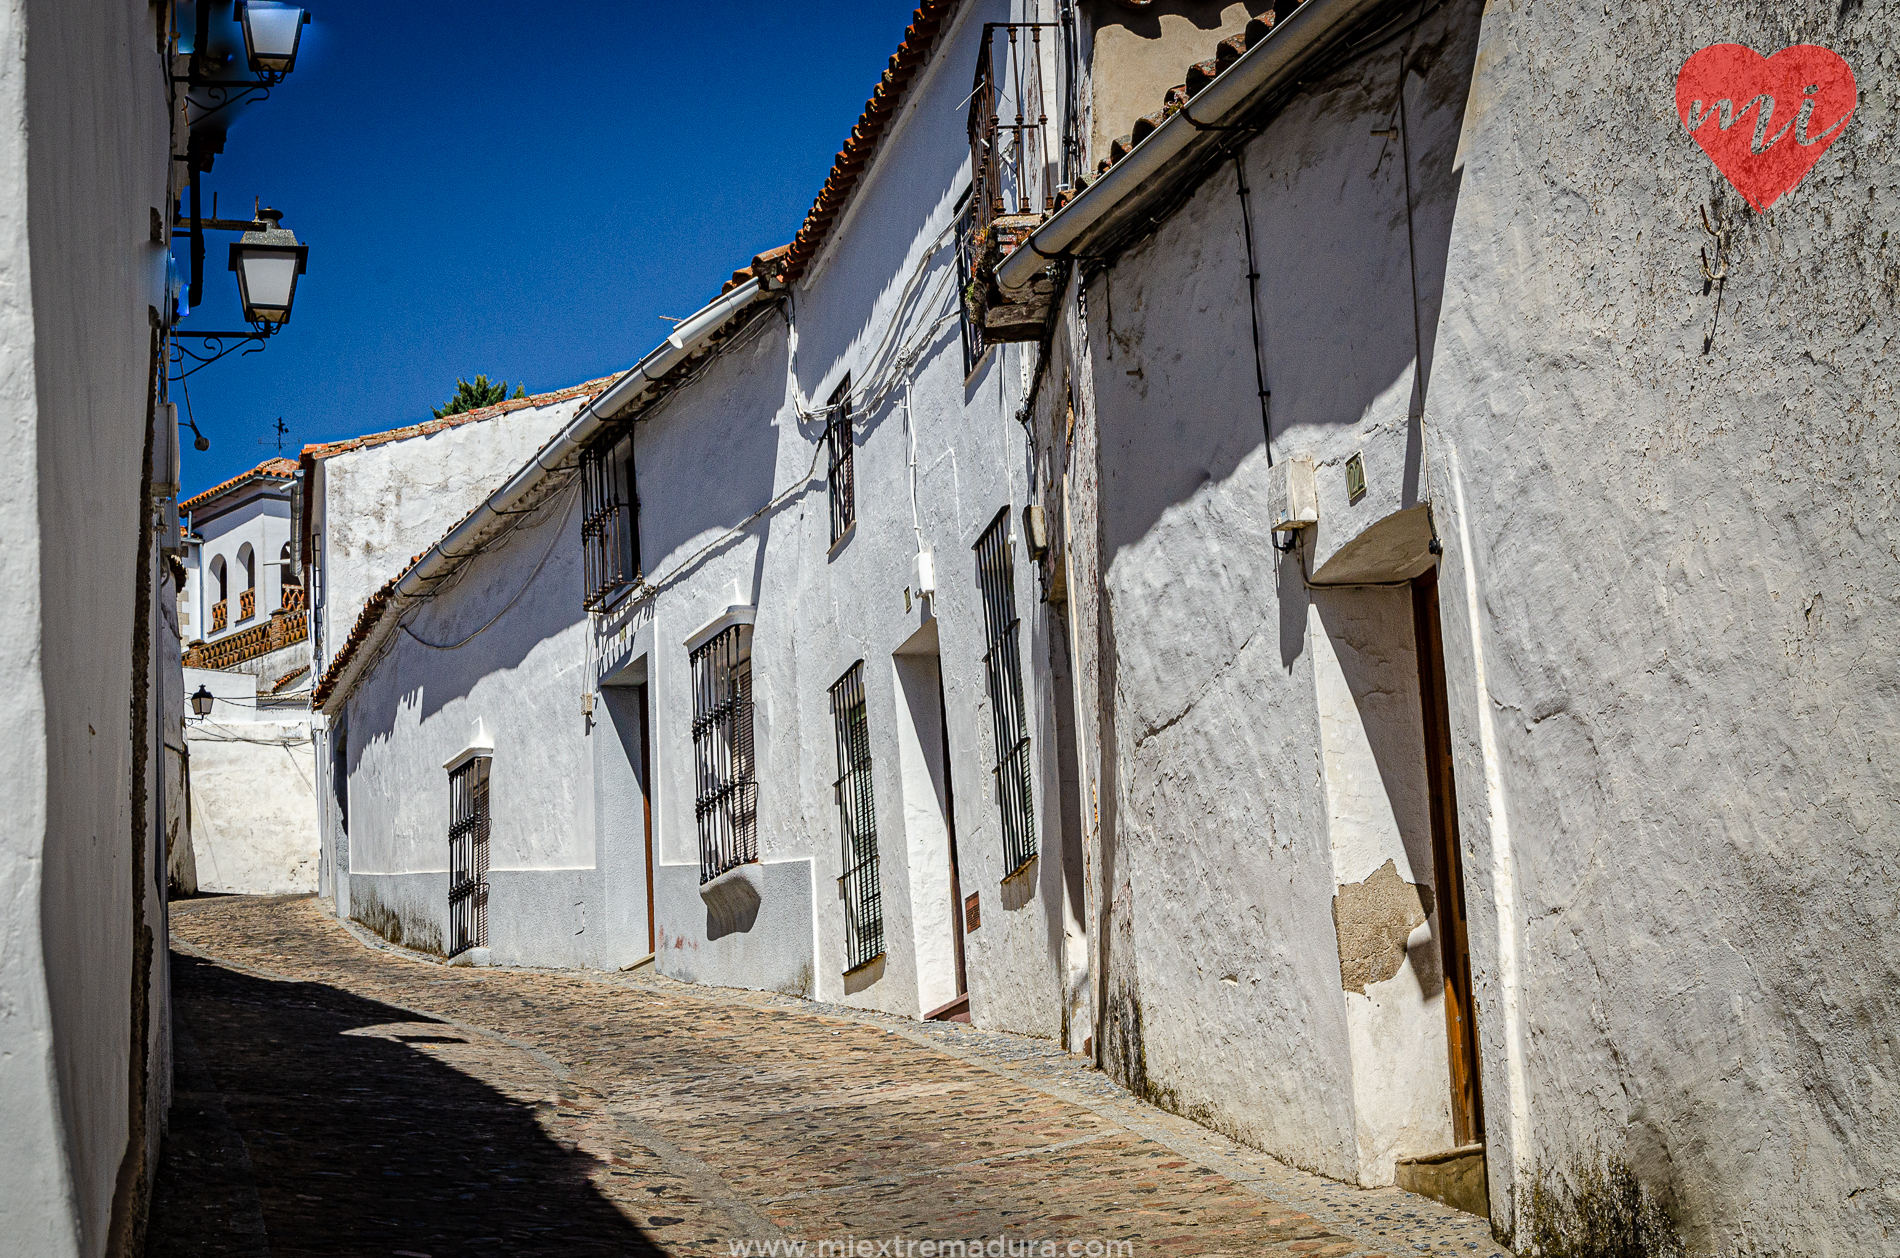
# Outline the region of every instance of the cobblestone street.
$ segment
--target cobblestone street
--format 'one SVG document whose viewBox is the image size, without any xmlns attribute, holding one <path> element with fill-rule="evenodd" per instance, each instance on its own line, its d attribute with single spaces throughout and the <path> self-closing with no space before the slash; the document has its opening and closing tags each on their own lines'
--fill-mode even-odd
<svg viewBox="0 0 1900 1258">
<path fill-rule="evenodd" d="M 733 1244 L 831 1240 L 909 1244 L 954 1239 L 1054 1242 L 1034 1253 L 1093 1255 L 1498 1253 L 1486 1223 L 1397 1190 L 1357 1191 L 1299 1172 L 1140 1101 L 1053 1045 L 953 1024 L 920 1024 L 772 995 L 687 986 L 650 973 L 452 969 L 362 941 L 308 897 L 185 900 L 172 906 L 177 1090 L 152 1211 L 152 1255 L 217 1254 L 730 1254 Z"/>
</svg>

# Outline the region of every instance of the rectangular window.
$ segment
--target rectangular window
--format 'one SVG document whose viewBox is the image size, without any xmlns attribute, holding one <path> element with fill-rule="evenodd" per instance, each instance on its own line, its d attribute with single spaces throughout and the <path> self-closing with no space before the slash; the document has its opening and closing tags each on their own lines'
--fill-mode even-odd
<svg viewBox="0 0 1900 1258">
<path fill-rule="evenodd" d="M 619 591 L 637 585 L 642 577 L 638 528 L 638 501 L 635 482 L 633 425 L 629 422 L 586 446 L 580 460 L 583 501 L 582 533 L 585 556 L 584 605 L 587 610 L 599 610 Z"/>
<path fill-rule="evenodd" d="M 841 833 L 847 971 L 866 965 L 884 952 L 880 877 L 867 716 L 862 677 L 863 661 L 857 662 L 829 689 L 835 725 L 838 774 L 834 787 L 839 810 Z"/>
<path fill-rule="evenodd" d="M 978 235 L 978 216 L 973 202 L 966 211 L 958 231 L 956 260 L 964 373 L 967 378 L 975 370 L 987 348 L 983 327 L 984 295 L 977 280 L 982 242 Z"/>
<path fill-rule="evenodd" d="M 750 645 L 750 626 L 732 625 L 692 651 L 690 657 L 694 694 L 693 740 L 696 764 L 696 817 L 700 846 L 702 884 L 739 865 L 758 859 Z"/>
<path fill-rule="evenodd" d="M 489 863 L 489 756 L 475 756 L 450 772 L 451 818 L 449 833 L 449 892 L 450 924 L 448 956 L 452 957 L 471 948 L 487 946 L 486 909 L 488 890 L 486 879 Z"/>
<path fill-rule="evenodd" d="M 853 467 L 853 430 L 849 394 L 851 381 L 848 374 L 830 399 L 826 430 L 829 458 L 829 493 L 831 517 L 831 540 L 833 544 L 840 540 L 855 521 L 855 509 Z"/>
<path fill-rule="evenodd" d="M 1025 710 L 1019 640 L 1019 626 L 1015 606 L 1008 512 L 1005 506 L 975 545 L 979 586 L 984 608 L 986 635 L 985 665 L 995 740 L 996 762 L 993 769 L 1000 808 L 1006 870 L 1016 872 L 1037 855 L 1032 799 L 1030 744 Z"/>
</svg>

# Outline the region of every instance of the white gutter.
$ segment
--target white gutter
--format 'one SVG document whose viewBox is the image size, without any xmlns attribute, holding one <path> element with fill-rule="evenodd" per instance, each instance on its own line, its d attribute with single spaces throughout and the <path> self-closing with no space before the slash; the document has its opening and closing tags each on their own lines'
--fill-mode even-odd
<svg viewBox="0 0 1900 1258">
<path fill-rule="evenodd" d="M 1388 0 L 1304 0 L 1289 16 L 1275 24 L 1268 33 L 1091 185 L 1045 222 L 997 266 L 996 279 L 1001 289 L 1020 289 L 1057 257 L 1089 252 L 1131 217 L 1142 201 L 1166 191 L 1165 168 L 1191 149 L 1207 150 L 1219 142 L 1220 133 L 1199 128 L 1229 126 L 1294 77 L 1315 52 L 1333 36 L 1349 28 Z M 1114 214 L 1130 201 L 1130 214 Z"/>
<path fill-rule="evenodd" d="M 557 437 L 545 444 L 524 467 L 414 563 L 397 582 L 392 602 L 399 617 L 403 600 L 425 595 L 429 583 L 444 576 L 479 543 L 484 533 L 506 518 L 550 472 L 575 455 L 610 417 L 703 347 L 712 334 L 768 291 L 757 278 L 749 279 L 678 324 L 668 338 L 578 412 Z M 366 641 L 332 691 L 324 710 L 351 689 L 369 654 Z"/>
</svg>

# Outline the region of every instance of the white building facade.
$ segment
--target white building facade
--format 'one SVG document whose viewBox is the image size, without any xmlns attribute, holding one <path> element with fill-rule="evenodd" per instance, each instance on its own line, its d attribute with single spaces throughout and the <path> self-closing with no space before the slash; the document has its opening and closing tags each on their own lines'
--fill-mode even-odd
<svg viewBox="0 0 1900 1258">
<path fill-rule="evenodd" d="M 188 642 L 214 643 L 259 626 L 277 611 L 301 613 L 305 603 L 299 567 L 291 562 L 292 488 L 298 468 L 296 461 L 277 457 L 178 504 L 186 520 L 186 587 L 180 597 L 179 622 Z"/>
</svg>

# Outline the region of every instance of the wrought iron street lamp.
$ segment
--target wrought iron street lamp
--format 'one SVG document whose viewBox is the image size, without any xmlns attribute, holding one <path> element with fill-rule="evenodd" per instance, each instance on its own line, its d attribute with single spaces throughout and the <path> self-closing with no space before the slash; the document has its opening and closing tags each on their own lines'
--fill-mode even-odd
<svg viewBox="0 0 1900 1258">
<path fill-rule="evenodd" d="M 308 247 L 298 242 L 293 232 L 281 226 L 281 211 L 261 207 L 253 220 L 198 220 L 194 227 L 243 232 L 239 241 L 230 246 L 230 268 L 238 277 L 242 310 L 250 331 L 199 331 L 174 327 L 171 342 L 174 364 L 189 358 L 196 364 L 172 379 L 181 379 L 233 352 L 253 353 L 263 349 L 263 342 L 280 330 L 290 317 L 299 277 L 306 269 Z M 186 339 L 201 341 L 203 348 L 195 350 L 183 343 Z"/>
<path fill-rule="evenodd" d="M 280 78 L 294 69 L 302 26 L 309 21 L 308 12 L 300 7 L 268 0 L 240 0 L 236 6 L 243 33 L 249 68 L 255 73 Z"/>
<path fill-rule="evenodd" d="M 201 718 L 208 716 L 212 709 L 214 701 L 214 695 L 209 691 L 207 686 L 201 683 L 197 691 L 190 696 L 190 702 L 195 715 Z"/>
<path fill-rule="evenodd" d="M 237 273 L 244 318 L 255 325 L 281 325 L 289 322 L 298 276 L 305 271 L 308 247 L 297 242 L 294 233 L 281 227 L 281 211 L 262 209 L 256 212 L 263 230 L 248 231 L 230 247 L 230 269 Z"/>
</svg>

